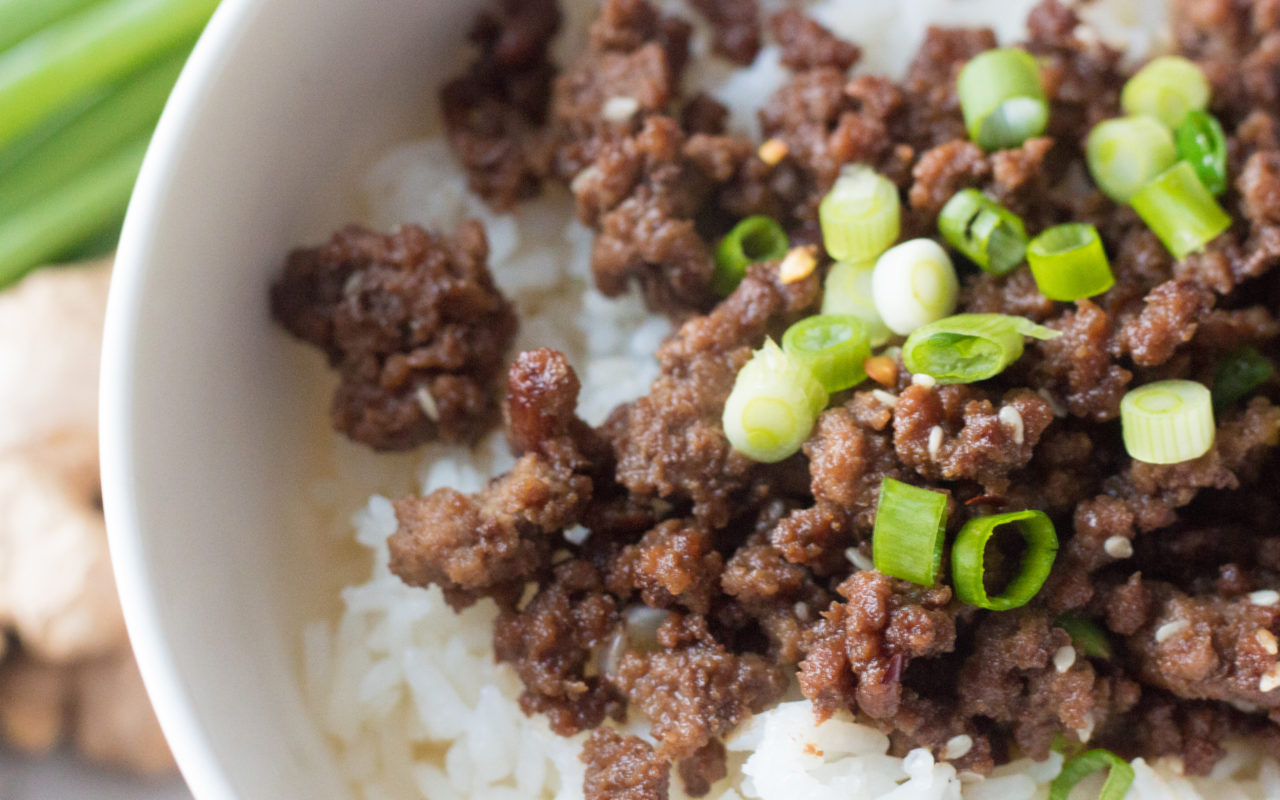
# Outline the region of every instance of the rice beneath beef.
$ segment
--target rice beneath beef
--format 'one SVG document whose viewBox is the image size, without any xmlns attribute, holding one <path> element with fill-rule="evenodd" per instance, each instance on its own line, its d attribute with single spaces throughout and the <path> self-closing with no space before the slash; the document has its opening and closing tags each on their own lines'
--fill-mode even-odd
<svg viewBox="0 0 1280 800">
<path fill-rule="evenodd" d="M 523 687 L 511 667 L 495 663 L 492 635 L 497 608 L 487 599 L 455 614 L 438 588 L 411 588 L 390 572 L 387 539 L 398 527 L 391 501 L 376 495 L 351 518 L 356 541 L 368 550 L 374 568 L 367 582 L 344 589 L 342 618 L 314 622 L 303 632 L 304 687 L 317 724 L 334 748 L 337 767 L 356 797 L 371 800 L 407 798 L 491 800 L 583 797 L 585 733 L 567 738 L 553 733 L 543 715 L 525 716 L 517 701 Z M 466 190 L 467 179 L 442 136 L 397 146 L 373 167 L 361 188 L 360 216 L 374 228 L 388 229 L 406 219 L 449 230 L 470 216 L 486 223 L 493 276 L 522 319 L 515 351 L 547 346 L 563 351 L 577 367 L 583 383 L 578 412 L 589 424 L 599 425 L 616 405 L 643 395 L 659 372 L 652 354 L 671 329 L 669 319 L 648 312 L 638 294 L 608 300 L 591 286 L 592 231 L 573 220 L 571 197 L 556 188 L 506 214 L 497 214 Z M 958 771 L 923 748 L 893 758 L 886 735 L 839 715 L 816 727 L 812 707 L 793 687 L 786 702 L 753 717 L 726 740 L 729 773 L 706 796 L 715 800 L 821 800 L 852 797 L 910 800 L 1045 798 L 1063 759 L 1054 752 L 1047 761 L 1015 760 L 984 778 Z M 994 25 L 1002 40 L 1017 38 L 1031 0 L 825 0 L 809 9 L 815 18 L 866 48 L 860 70 L 900 73 L 928 22 Z M 1133 761 L 1137 776 L 1129 797 L 1147 798 L 1280 798 L 1280 767 L 1238 741 L 1207 777 L 1183 777 L 1179 760 Z M 697 29 L 690 82 L 708 89 L 731 110 L 730 128 L 752 132 L 759 101 L 787 79 L 776 47 L 766 46 L 746 70 L 704 56 L 710 49 L 708 31 Z M 419 483 L 423 494 L 444 486 L 472 493 L 514 463 L 500 430 L 473 447 L 434 443 L 424 451 Z M 1157 45 L 1162 2 L 1102 2 L 1092 12 L 1107 35 L 1124 34 L 1131 53 Z M 556 48 L 564 54 L 580 45 L 595 2 L 565 3 L 566 25 Z M 652 742 L 647 723 L 633 711 L 625 730 Z M 942 755 L 959 759 L 972 743 L 957 735 Z M 1096 796 L 1101 779 L 1094 776 L 1077 796 Z M 685 798 L 682 780 L 671 780 L 671 798 Z M 761 0 L 767 10 L 780 0 Z"/>
</svg>

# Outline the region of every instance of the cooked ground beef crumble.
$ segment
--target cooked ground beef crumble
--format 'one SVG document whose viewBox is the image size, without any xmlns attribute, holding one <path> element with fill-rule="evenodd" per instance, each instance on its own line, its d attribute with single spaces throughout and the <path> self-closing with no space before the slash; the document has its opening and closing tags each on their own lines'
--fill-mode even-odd
<svg viewBox="0 0 1280 800">
<path fill-rule="evenodd" d="M 1280 496 L 1264 488 L 1280 436 L 1275 385 L 1218 413 L 1215 445 L 1197 460 L 1158 467 L 1127 456 L 1117 420 L 1124 392 L 1155 379 L 1190 378 L 1209 385 L 1222 358 L 1244 343 L 1277 358 L 1280 242 L 1280 4 L 1272 0 L 1176 0 L 1177 44 L 1212 80 L 1214 112 L 1228 131 L 1232 228 L 1198 253 L 1176 261 L 1129 207 L 1117 206 L 1093 186 L 1084 167 L 1082 144 L 1092 125 L 1119 114 L 1119 90 L 1130 74 L 1118 51 L 1079 36 L 1076 13 L 1060 0 L 1045 0 L 1029 15 L 1026 48 L 1039 59 L 1052 116 L 1047 135 L 990 155 L 968 141 L 954 87 L 959 67 L 997 42 L 989 29 L 931 29 L 902 82 L 852 72 L 861 53 L 794 9 L 762 21 L 755 0 L 701 0 L 693 5 L 716 27 L 716 49 L 744 64 L 772 36 L 793 76 L 759 111 L 764 136 L 781 144 L 781 159 L 761 159 L 758 141 L 724 133 L 725 110 L 708 96 L 681 94 L 690 28 L 642 0 L 605 0 L 584 52 L 555 72 L 546 49 L 559 21 L 553 2 L 507 3 L 476 26 L 477 62 L 442 94 L 450 138 L 477 191 L 501 209 L 555 181 L 572 189 L 579 218 L 597 231 L 592 270 L 600 290 L 614 296 L 637 284 L 651 305 L 683 323 L 656 355 L 662 371 L 648 395 L 618 408 L 598 430 L 576 418 L 577 376 L 559 352 L 523 353 L 510 369 L 505 413 L 518 466 L 472 497 L 447 489 L 399 501 L 391 568 L 411 585 L 439 584 L 456 608 L 490 596 L 500 605 L 495 651 L 524 681 L 523 709 L 547 715 L 562 735 L 594 728 L 585 752 L 587 798 L 665 799 L 670 763 L 695 796 L 725 772 L 720 736 L 780 698 L 793 679 L 823 719 L 842 710 L 889 733 L 895 755 L 967 735 L 973 745 L 952 763 L 981 774 L 1021 753 L 1043 759 L 1056 741 L 1106 747 L 1126 757 L 1180 755 L 1189 773 L 1205 774 L 1222 755 L 1222 739 L 1245 734 L 1280 755 L 1280 672 L 1275 658 L 1280 606 L 1265 590 L 1280 589 Z M 1031 233 L 1070 220 L 1098 226 L 1117 284 L 1096 299 L 1060 304 L 1042 297 L 1026 268 L 1002 278 L 972 269 L 963 274 L 959 310 L 1021 315 L 1063 334 L 1034 344 L 1006 372 L 976 385 L 917 384 L 901 362 L 888 378 L 835 396 L 799 454 L 777 464 L 756 464 L 730 447 L 719 420 L 737 371 L 764 340 L 821 306 L 820 273 L 785 284 L 775 262 L 753 266 L 736 292 L 721 301 L 710 290 L 713 245 L 738 218 L 763 213 L 782 223 L 794 243 L 820 244 L 816 207 L 846 163 L 867 163 L 896 183 L 903 199 L 903 237 L 935 235 L 938 210 L 960 188 L 979 187 L 1022 217 Z M 467 266 L 467 314 L 423 283 L 433 321 L 446 313 L 466 346 L 448 367 L 413 359 L 433 338 L 387 344 L 345 321 L 364 292 L 398 292 L 385 274 L 422 258 L 367 232 L 343 232 L 328 247 L 293 255 L 275 295 L 275 312 L 297 334 L 324 347 L 345 376 L 334 418 L 349 433 L 384 448 L 475 435 L 487 384 L 513 324 L 466 227 L 455 243 L 426 238 L 432 264 Z M 1034 507 L 1054 518 L 1062 544 L 1051 577 L 1031 604 L 1002 613 L 962 605 L 945 583 L 926 589 L 865 568 L 880 485 L 885 476 L 949 493 L 951 533 L 973 516 Z M 424 375 L 474 389 L 436 426 L 417 415 L 409 386 Z M 1092 621 L 1106 633 L 1112 656 L 1087 657 L 1058 623 L 1065 614 Z M 656 746 L 599 726 L 631 705 L 650 718 Z M 579 524 L 591 532 L 581 545 L 564 540 L 561 532 Z M 358 412 L 348 399 L 368 391 L 380 402 Z"/>
</svg>

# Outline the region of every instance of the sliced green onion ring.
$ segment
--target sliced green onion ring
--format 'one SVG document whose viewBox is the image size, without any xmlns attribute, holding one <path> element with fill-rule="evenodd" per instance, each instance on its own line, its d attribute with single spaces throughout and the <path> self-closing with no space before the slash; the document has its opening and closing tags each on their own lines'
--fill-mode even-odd
<svg viewBox="0 0 1280 800">
<path fill-rule="evenodd" d="M 1121 413 L 1123 440 L 1128 454 L 1138 461 L 1154 464 L 1173 464 L 1195 459 L 1205 454 L 1214 443 L 1215 425 L 1210 391 L 1200 383 L 1188 380 L 1166 380 L 1145 385 L 1129 391 L 1121 401 Z"/>
<path fill-rule="evenodd" d="M 1104 630 L 1092 621 L 1065 613 L 1056 620 L 1053 625 L 1062 629 L 1070 636 L 1075 647 L 1089 657 L 1109 660 L 1114 656 L 1111 644 Z"/>
<path fill-rule="evenodd" d="M 1109 773 L 1097 800 L 1123 800 L 1134 780 L 1135 774 L 1133 767 L 1118 756 L 1104 749 L 1095 749 L 1080 754 L 1067 761 L 1059 774 L 1051 783 L 1049 800 L 1068 800 L 1072 789 L 1087 776 L 1099 770 L 1110 769 Z"/>
<path fill-rule="evenodd" d="M 941 210 L 938 223 L 940 231 L 950 244 L 985 271 L 998 276 L 1007 274 L 1023 262 L 1028 237 L 1023 222 L 1018 216 L 976 189 L 969 188 L 956 193 Z"/>
<path fill-rule="evenodd" d="M 1225 133 L 1219 121 L 1207 111 L 1195 110 L 1188 113 L 1176 132 L 1176 144 L 1179 157 L 1191 165 L 1207 190 L 1215 196 L 1223 194 L 1227 187 L 1227 145 Z"/>
<path fill-rule="evenodd" d="M 796 453 L 807 438 L 817 417 L 828 401 L 828 394 L 810 370 L 790 357 L 770 339 L 739 372 L 723 412 L 722 423 L 727 438 L 734 448 L 755 461 L 769 463 L 780 461 Z"/>
<path fill-rule="evenodd" d="M 947 517 L 948 497 L 945 493 L 917 487 L 887 477 L 882 480 L 873 533 L 873 561 L 877 570 L 887 575 L 928 587 L 935 585 L 941 563 Z"/>
<path fill-rule="evenodd" d="M 964 525 L 955 540 L 952 551 L 952 578 L 957 596 L 964 603 L 990 610 L 1003 611 L 1023 606 L 1037 594 L 1049 575 L 1058 549 L 1058 541 L 1053 524 L 1045 513 L 1037 510 L 1027 510 L 974 518 Z M 990 597 L 985 586 L 985 552 L 988 541 L 999 526 L 1014 523 L 1027 544 L 1019 572 L 998 596 Z"/>
<path fill-rule="evenodd" d="M 991 49 L 971 59 L 961 70 L 958 77 L 957 90 L 969 137 L 987 151 L 1019 146 L 1028 139 L 1042 134 L 1047 127 L 1049 111 L 1042 84 L 1039 66 L 1032 55 L 1018 48 Z"/>
<path fill-rule="evenodd" d="M 1227 355 L 1220 364 L 1216 372 L 1211 392 L 1214 410 L 1219 411 L 1228 408 L 1263 384 L 1272 379 L 1276 373 L 1275 365 L 1250 345 L 1244 345 Z"/>
<path fill-rule="evenodd" d="M 1217 203 L 1210 192 L 1199 179 L 1194 168 L 1185 161 L 1180 161 L 1154 179 L 1130 199 L 1133 208 L 1176 258 L 1181 259 L 1200 249 L 1231 226 L 1231 218 Z"/>
<path fill-rule="evenodd" d="M 783 334 L 782 349 L 796 361 L 808 367 L 827 391 L 832 393 L 845 390 L 863 381 L 867 376 L 862 364 L 871 354 L 871 347 L 865 324 L 859 317 L 851 315 L 829 315 L 823 314 L 809 317 L 794 324 Z"/>
<path fill-rule="evenodd" d="M 1152 116 L 1170 129 L 1178 128 L 1188 112 L 1206 108 L 1210 99 L 1211 89 L 1204 72 L 1193 62 L 1181 56 L 1165 56 L 1151 61 L 1126 82 L 1121 94 L 1121 106 L 1127 114 Z"/>
<path fill-rule="evenodd" d="M 885 252 L 877 261 L 872 277 L 872 293 L 877 311 L 891 331 L 905 336 L 919 327 L 950 315 L 956 307 L 959 285 L 950 257 L 942 247 L 932 240 L 921 238 L 902 243 Z"/>
<path fill-rule="evenodd" d="M 751 264 L 783 258 L 788 253 L 789 244 L 787 236 L 780 224 L 767 216 L 757 215 L 742 220 L 722 239 L 716 250 L 716 265 L 712 280 L 712 289 L 722 296 L 726 296 L 736 289 Z"/>
<path fill-rule="evenodd" d="M 928 375 L 941 384 L 971 383 L 989 378 L 1001 372 L 1020 358 L 1024 350 L 1024 336 L 1045 340 L 1056 338 L 1062 333 L 1034 323 L 1026 318 L 999 314 L 966 313 L 948 317 L 917 329 L 907 339 L 902 349 L 903 363 L 911 373 Z"/>
<path fill-rule="evenodd" d="M 870 343 L 873 348 L 882 346 L 889 340 L 892 334 L 876 310 L 872 289 L 872 277 L 875 265 L 874 260 L 860 263 L 841 262 L 832 266 L 825 279 L 822 309 L 823 314 L 851 315 L 860 318 L 866 326 Z"/>
<path fill-rule="evenodd" d="M 826 251 L 836 260 L 861 261 L 876 258 L 893 244 L 899 236 L 900 228 L 901 201 L 896 184 L 863 164 L 843 167 L 842 174 L 819 205 L 819 219 Z"/>
<path fill-rule="evenodd" d="M 1033 239 L 1028 246 L 1027 257 L 1035 281 L 1041 293 L 1050 300 L 1072 301 L 1101 294 L 1111 288 L 1116 282 L 1096 227 L 1085 223 L 1069 223 L 1049 228 Z"/>
<path fill-rule="evenodd" d="M 1107 196 L 1119 203 L 1127 203 L 1131 197 L 1152 179 L 1174 164 L 1178 158 L 1178 150 L 1168 129 L 1152 118 L 1145 116 L 1131 116 L 1104 121 L 1093 128 L 1088 137 L 1085 150 L 1087 166 L 1095 182 Z"/>
</svg>

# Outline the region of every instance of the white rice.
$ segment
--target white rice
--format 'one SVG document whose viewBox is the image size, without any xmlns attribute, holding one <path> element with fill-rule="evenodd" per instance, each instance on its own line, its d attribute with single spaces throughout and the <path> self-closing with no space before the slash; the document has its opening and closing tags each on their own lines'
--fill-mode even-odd
<svg viewBox="0 0 1280 800">
<path fill-rule="evenodd" d="M 584 737 L 555 736 L 541 717 L 527 717 L 518 708 L 519 681 L 508 667 L 495 664 L 490 635 L 496 608 L 487 601 L 455 615 L 438 590 L 409 588 L 389 572 L 386 539 L 396 528 L 390 501 L 375 495 L 351 519 L 356 541 L 368 550 L 373 566 L 368 581 L 344 589 L 341 619 L 314 621 L 303 632 L 304 686 L 316 723 L 329 742 L 353 797 L 365 800 L 516 800 L 581 798 L 584 766 L 578 759 Z M 447 230 L 468 215 L 483 219 L 490 237 L 494 278 L 518 306 L 522 322 L 517 349 L 550 346 L 567 352 L 583 380 L 580 414 L 595 425 L 618 403 L 642 395 L 658 371 L 652 354 L 670 330 L 667 320 L 647 313 L 637 297 L 609 301 L 589 286 L 591 233 L 573 220 L 567 195 L 556 190 L 508 215 L 495 214 L 465 191 L 466 180 L 441 137 L 396 146 L 371 169 L 360 189 L 359 210 L 367 223 L 384 229 L 408 220 Z M 966 774 L 918 749 L 901 758 L 887 756 L 888 737 L 845 716 L 815 727 L 809 702 L 788 702 L 753 718 L 729 739 L 730 776 L 712 789 L 711 800 L 960 800 L 1043 800 L 1063 760 L 1056 753 L 1040 764 L 1024 759 L 1002 766 L 986 779 Z M 1016 38 L 1032 0 L 826 0 L 811 7 L 817 19 L 865 47 L 864 69 L 900 73 L 919 42 L 926 22 L 995 25 L 1003 40 Z M 1280 767 L 1238 742 L 1207 779 L 1185 778 L 1176 759 L 1133 763 L 1138 777 L 1128 797 L 1143 800 L 1257 800 L 1280 797 Z M 697 29 L 691 84 L 709 89 L 731 108 L 734 128 L 753 132 L 759 101 L 787 79 L 775 47 L 766 47 L 752 67 L 739 71 L 709 57 L 705 28 Z M 423 493 L 445 485 L 473 492 L 513 462 L 499 432 L 474 449 L 436 444 L 428 448 L 418 477 Z M 1104 0 L 1092 13 L 1107 34 L 1142 50 L 1158 46 L 1163 0 Z M 556 46 L 562 61 L 580 45 L 595 3 L 568 3 L 566 31 Z M 1078 796 L 1097 797 L 1097 779 L 1084 783 Z M 954 741 L 947 750 L 962 754 L 972 742 Z M 672 798 L 684 798 L 679 779 L 672 779 Z M 781 6 L 784 0 L 762 0 L 766 8 Z M 643 719 L 628 726 L 643 732 Z"/>
</svg>

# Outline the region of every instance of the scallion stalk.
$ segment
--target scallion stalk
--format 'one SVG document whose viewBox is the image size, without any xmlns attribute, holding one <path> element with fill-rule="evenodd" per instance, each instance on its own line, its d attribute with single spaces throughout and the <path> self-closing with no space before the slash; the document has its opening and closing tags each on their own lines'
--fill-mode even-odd
<svg viewBox="0 0 1280 800">
<path fill-rule="evenodd" d="M 1145 385 L 1129 391 L 1121 401 L 1122 434 L 1126 450 L 1135 460 L 1155 464 L 1169 464 L 1185 462 L 1202 456 L 1211 448 L 1215 435 L 1215 425 L 1210 391 L 1200 383 L 1188 380 L 1166 380 Z"/>
<path fill-rule="evenodd" d="M 1094 749 L 1076 756 L 1065 763 L 1060 773 L 1051 783 L 1049 800 L 1068 800 L 1072 789 L 1090 774 L 1103 769 L 1109 769 L 1109 773 L 1097 800 L 1123 800 L 1134 780 L 1135 774 L 1133 767 L 1115 754 L 1104 749 Z"/>
<path fill-rule="evenodd" d="M 1027 258 L 1038 289 L 1047 298 L 1060 301 L 1072 301 L 1094 296 L 1105 292 L 1115 284 L 1115 279 L 1096 227 L 1085 223 L 1068 223 L 1047 229 L 1031 241 L 1027 249 Z"/>
<path fill-rule="evenodd" d="M 725 434 L 733 448 L 755 461 L 770 463 L 780 461 L 798 452 L 828 400 L 828 393 L 808 368 L 789 356 L 770 339 L 739 372 L 723 412 L 722 423 Z"/>
<path fill-rule="evenodd" d="M 944 493 L 917 487 L 887 477 L 882 480 L 873 533 L 873 561 L 877 570 L 887 575 L 929 587 L 935 585 L 941 563 L 947 517 L 948 496 Z"/>
<path fill-rule="evenodd" d="M 981 314 L 971 313 L 951 316 L 919 328 L 908 337 L 902 349 L 903 364 L 913 373 L 928 375 L 941 384 L 970 383 L 994 377 L 1022 356 L 1024 349 L 1024 336 L 1045 340 L 1059 337 L 1061 333 L 1036 324 L 1025 318 L 999 314 Z"/>
<path fill-rule="evenodd" d="M 985 271 L 998 276 L 1007 274 L 1023 262 L 1027 243 L 1027 234 L 1021 218 L 978 190 L 971 188 L 955 193 L 940 212 L 938 224 L 940 231 L 950 244 Z"/>
<path fill-rule="evenodd" d="M 1184 161 L 1180 161 L 1151 181 L 1131 198 L 1133 208 L 1177 259 L 1181 259 L 1199 250 L 1231 226 L 1231 218 L 1218 204 L 1210 192 L 1201 181 L 1192 165 Z"/>
<path fill-rule="evenodd" d="M 31 35 L 99 0 L 0 0 L 0 53 Z"/>
<path fill-rule="evenodd" d="M 1176 133 L 1176 143 L 1179 157 L 1191 165 L 1204 186 L 1213 196 L 1221 195 L 1227 189 L 1227 145 L 1225 133 L 1221 125 L 1213 115 L 1204 110 L 1195 110 L 1188 113 Z"/>
<path fill-rule="evenodd" d="M 1170 129 L 1178 128 L 1189 111 L 1207 108 L 1210 99 L 1211 88 L 1202 70 L 1193 62 L 1181 56 L 1166 56 L 1152 60 L 1127 81 L 1121 92 L 1121 106 L 1127 114 L 1152 116 Z"/>
<path fill-rule="evenodd" d="M 876 309 L 872 289 L 872 279 L 875 263 L 870 261 L 859 263 L 840 262 L 832 266 L 825 279 L 822 309 L 823 314 L 851 315 L 859 318 L 865 323 L 871 347 L 879 347 L 887 342 L 892 334 Z"/>
<path fill-rule="evenodd" d="M 736 289 L 751 264 L 781 259 L 787 254 L 789 245 L 787 236 L 780 224 L 767 216 L 757 215 L 742 220 L 722 239 L 716 250 L 716 265 L 712 280 L 712 289 L 722 296 L 726 296 Z"/>
<path fill-rule="evenodd" d="M 872 275 L 872 293 L 877 311 L 889 329 L 901 335 L 906 335 L 920 327 L 950 315 L 956 306 L 959 289 L 958 279 L 950 258 L 946 251 L 933 240 L 921 238 L 902 243 L 885 252 L 878 260 Z"/>
<path fill-rule="evenodd" d="M 1243 345 L 1222 359 L 1215 374 L 1211 395 L 1215 412 L 1219 412 L 1228 408 L 1273 378 L 1277 372 L 1272 361 L 1261 354 L 1252 345 Z"/>
<path fill-rule="evenodd" d="M 1087 166 L 1094 180 L 1106 195 L 1118 203 L 1128 203 L 1131 197 L 1152 179 L 1174 164 L 1178 158 L 1178 151 L 1170 131 L 1156 120 L 1146 116 L 1132 116 L 1103 121 L 1093 128 L 1086 142 L 1085 154 Z"/>
<path fill-rule="evenodd" d="M 861 165 L 846 166 L 830 191 L 822 200 L 819 207 L 819 217 L 825 249 L 836 260 L 857 262 L 876 258 L 893 244 L 900 232 L 900 199 L 896 185 L 869 167 Z"/>
<path fill-rule="evenodd" d="M 1054 625 L 1064 630 L 1072 639 L 1073 646 L 1089 657 L 1107 660 L 1111 659 L 1113 655 L 1113 649 L 1105 631 L 1101 627 L 1089 620 L 1068 614 L 1064 614 L 1054 621 Z"/>
<path fill-rule="evenodd" d="M 952 547 L 952 577 L 957 596 L 962 602 L 989 610 L 1004 611 L 1025 605 L 1037 594 L 1050 574 L 1058 547 L 1058 541 L 1053 524 L 1046 514 L 1037 510 L 1027 510 L 970 519 L 961 529 Z M 1001 594 L 994 597 L 989 596 L 986 586 L 985 553 L 988 542 L 1000 525 L 1015 525 L 1024 539 L 1026 546 L 1018 574 L 1010 581 Z"/>
<path fill-rule="evenodd" d="M 966 126 L 971 139 L 987 151 L 1020 146 L 1025 140 L 1042 134 L 1047 127 L 1049 107 L 1044 94 L 1039 67 L 1034 57 L 1025 51 L 1017 48 L 987 50 L 972 59 L 959 72 L 957 90 Z"/>
<path fill-rule="evenodd" d="M 862 363 L 871 355 L 871 347 L 865 324 L 858 317 L 851 315 L 822 315 L 810 316 L 792 325 L 782 336 L 782 349 L 797 362 L 809 368 L 826 390 L 831 393 L 842 391 L 862 382 L 867 377 Z"/>
</svg>

